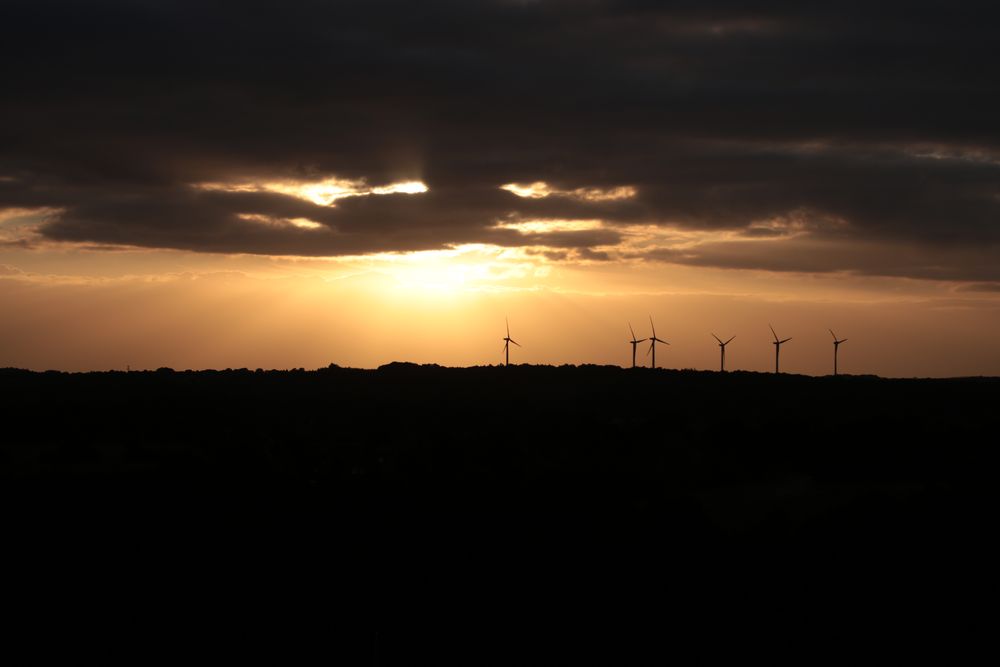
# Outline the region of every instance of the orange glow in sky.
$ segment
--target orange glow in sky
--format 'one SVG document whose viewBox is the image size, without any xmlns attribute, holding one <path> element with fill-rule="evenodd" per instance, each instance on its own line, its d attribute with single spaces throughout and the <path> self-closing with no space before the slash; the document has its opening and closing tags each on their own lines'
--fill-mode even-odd
<svg viewBox="0 0 1000 667">
<path fill-rule="evenodd" d="M 726 353 L 730 369 L 769 371 L 774 360 L 768 323 L 793 340 L 782 350 L 782 368 L 788 372 L 822 374 L 830 372 L 832 349 L 828 328 L 851 340 L 841 348 L 841 372 L 899 376 L 938 376 L 1000 373 L 1000 352 L 991 341 L 1000 324 L 1000 301 L 995 294 L 962 291 L 958 285 L 938 281 L 716 269 L 647 262 L 552 261 L 533 251 L 477 244 L 439 251 L 381 254 L 331 259 L 270 257 L 124 249 L 112 252 L 55 244 L 48 248 L 0 250 L 0 308 L 9 315 L 0 328 L 0 366 L 74 370 L 125 368 L 321 367 L 331 363 L 368 368 L 396 360 L 453 365 L 499 364 L 505 316 L 522 347 L 512 354 L 513 363 L 629 364 L 628 323 L 644 338 L 652 314 L 660 337 L 672 343 L 656 355 L 660 367 L 715 369 L 719 353 L 710 333 L 736 338 Z"/>
<path fill-rule="evenodd" d="M 54 12 L 46 3 L 18 2 L 1 46 L 9 63 L 0 134 L 0 365 L 37 369 L 374 366 L 397 360 L 459 365 L 499 363 L 502 322 L 508 317 L 519 343 L 516 362 L 626 364 L 629 321 L 643 337 L 651 315 L 670 346 L 656 357 L 664 367 L 714 369 L 718 350 L 711 333 L 735 338 L 726 355 L 731 367 L 762 371 L 772 368 L 770 324 L 791 340 L 781 353 L 785 371 L 819 375 L 832 370 L 831 328 L 849 340 L 840 351 L 843 372 L 902 376 L 1000 375 L 1000 225 L 1000 150 L 992 111 L 1000 104 L 991 66 L 997 53 L 993 22 L 958 5 L 893 12 L 839 6 L 833 22 L 828 8 L 782 3 L 752 10 L 726 3 L 517 2 L 451 3 L 440 11 L 417 3 L 294 3 L 277 11 L 242 11 L 238 22 L 210 3 L 102 3 L 99 11 Z M 184 57 L 163 57 L 180 44 Z"/>
</svg>

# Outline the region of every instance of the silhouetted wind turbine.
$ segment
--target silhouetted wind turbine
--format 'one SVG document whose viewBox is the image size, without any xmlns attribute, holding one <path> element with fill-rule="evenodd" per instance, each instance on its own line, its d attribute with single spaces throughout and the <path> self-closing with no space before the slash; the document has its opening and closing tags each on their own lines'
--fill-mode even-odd
<svg viewBox="0 0 1000 667">
<path fill-rule="evenodd" d="M 830 329 L 829 331 L 833 337 L 834 351 L 834 375 L 836 376 L 838 373 L 838 353 L 840 344 L 847 341 L 847 339 L 842 339 L 838 340 L 835 333 Z"/>
<path fill-rule="evenodd" d="M 773 343 L 775 346 L 776 355 L 775 364 L 775 373 L 779 373 L 779 361 L 780 345 L 792 339 L 790 338 L 779 340 L 772 326 L 770 324 L 769 326 L 775 339 Z"/>
<path fill-rule="evenodd" d="M 509 344 L 512 343 L 520 347 L 520 344 L 515 341 L 510 337 L 509 333 L 509 323 L 505 317 L 505 321 L 507 326 L 507 336 L 503 339 L 505 342 L 504 348 L 505 356 L 505 366 L 509 366 Z"/>
<path fill-rule="evenodd" d="M 636 368 L 636 353 L 637 345 L 647 339 L 636 339 L 635 335 L 630 323 L 629 322 L 629 326 L 632 337 L 632 341 L 629 341 L 632 346 L 632 368 Z"/>
<path fill-rule="evenodd" d="M 651 352 L 652 354 L 652 368 L 656 368 L 655 351 L 655 344 L 659 342 L 669 346 L 669 343 L 660 339 L 656 337 L 655 330 L 651 316 L 650 317 L 650 321 L 653 334 L 648 340 L 652 341 L 651 342 L 651 346 L 647 354 L 648 357 Z"/>
<path fill-rule="evenodd" d="M 721 358 L 720 371 L 725 372 L 725 347 L 736 337 L 734 336 L 724 342 L 718 337 L 713 333 L 712 335 L 718 342 L 720 348 L 721 354 Z"/>
</svg>

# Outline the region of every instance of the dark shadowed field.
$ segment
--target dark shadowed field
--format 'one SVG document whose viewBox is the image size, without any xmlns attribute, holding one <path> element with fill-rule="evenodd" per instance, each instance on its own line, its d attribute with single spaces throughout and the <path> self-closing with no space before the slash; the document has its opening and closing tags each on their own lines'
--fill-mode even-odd
<svg viewBox="0 0 1000 667">
<path fill-rule="evenodd" d="M 387 587 L 493 600 L 520 590 L 564 590 L 570 599 L 617 591 L 650 592 L 660 605 L 678 596 L 727 601 L 734 590 L 835 591 L 841 581 L 893 582 L 893 600 L 909 591 L 918 598 L 974 572 L 992 556 L 998 494 L 995 418 L 1000 379 L 904 380 L 582 367 L 445 368 L 394 364 L 376 370 L 143 372 L 71 374 L 0 370 L 3 442 L 0 454 L 8 543 L 59 573 L 87 562 L 84 578 L 135 571 L 162 584 L 179 575 L 227 581 L 253 563 L 236 588 L 254 591 L 277 570 L 290 588 L 351 590 L 377 609 Z M 400 656 L 438 643 L 403 645 L 387 631 L 380 640 L 383 664 L 407 664 Z M 370 635 L 363 632 L 346 645 L 370 665 Z M 521 615 L 539 611 L 523 597 Z M 475 663 L 498 654 L 480 648 Z"/>
</svg>

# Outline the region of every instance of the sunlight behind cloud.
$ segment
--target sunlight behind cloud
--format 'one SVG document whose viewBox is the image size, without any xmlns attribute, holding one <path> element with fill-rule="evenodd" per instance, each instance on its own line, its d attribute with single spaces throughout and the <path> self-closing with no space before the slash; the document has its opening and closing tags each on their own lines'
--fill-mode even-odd
<svg viewBox="0 0 1000 667">
<path fill-rule="evenodd" d="M 512 229 L 524 233 L 546 233 L 572 231 L 582 231 L 599 229 L 603 226 L 601 220 L 528 220 L 515 222 L 500 222 L 495 226 L 502 229 Z"/>
<path fill-rule="evenodd" d="M 622 186 L 611 188 L 582 187 L 569 190 L 561 190 L 553 188 L 543 181 L 538 181 L 530 184 L 513 183 L 503 184 L 500 188 L 523 198 L 539 199 L 554 195 L 589 201 L 612 201 L 633 198 L 638 193 L 633 186 Z"/>
<path fill-rule="evenodd" d="M 427 185 L 419 181 L 407 181 L 372 187 L 363 179 L 357 180 L 328 178 L 318 181 L 306 181 L 290 179 L 255 182 L 208 182 L 193 184 L 196 189 L 229 192 L 274 192 L 300 198 L 321 206 L 333 206 L 338 199 L 355 196 L 397 194 L 420 194 L 428 191 Z"/>
<path fill-rule="evenodd" d="M 385 186 L 372 188 L 370 192 L 377 195 L 401 193 L 404 194 L 420 194 L 428 191 L 427 185 L 419 181 L 406 181 Z"/>
<path fill-rule="evenodd" d="M 267 225 L 280 226 L 290 225 L 301 229 L 316 230 L 321 229 L 325 226 L 309 219 L 300 217 L 294 218 L 280 218 L 258 214 L 238 214 L 237 217 L 248 222 Z"/>
<path fill-rule="evenodd" d="M 44 222 L 46 218 L 57 215 L 62 212 L 62 209 L 50 207 L 40 207 L 36 208 L 0 208 L 0 243 L 7 243 L 12 244 L 25 243 L 35 235 L 37 227 Z"/>
<path fill-rule="evenodd" d="M 62 209 L 51 207 L 23 208 L 13 207 L 11 208 L 0 208 L 0 224 L 9 222 L 15 224 L 27 221 L 36 221 L 48 216 L 54 215 L 60 213 Z"/>
<path fill-rule="evenodd" d="M 287 221 L 294 226 L 304 229 L 316 230 L 325 227 L 321 224 L 305 218 L 294 218 Z"/>
<path fill-rule="evenodd" d="M 523 184 L 511 183 L 500 186 L 500 189 L 508 191 L 522 198 L 543 198 L 549 196 L 554 191 L 544 182 L 539 181 L 531 184 Z"/>
</svg>

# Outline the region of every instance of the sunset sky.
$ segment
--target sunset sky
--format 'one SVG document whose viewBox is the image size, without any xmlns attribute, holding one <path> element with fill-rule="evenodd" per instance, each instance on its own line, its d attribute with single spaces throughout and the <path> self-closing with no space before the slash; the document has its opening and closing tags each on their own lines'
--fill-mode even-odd
<svg viewBox="0 0 1000 667">
<path fill-rule="evenodd" d="M 505 316 L 518 343 L 511 362 L 630 364 L 629 323 L 646 338 L 650 314 L 670 347 L 657 349 L 658 366 L 715 370 L 720 354 L 711 333 L 734 340 L 727 353 L 728 368 L 765 371 L 774 367 L 769 324 L 790 341 L 782 350 L 782 371 L 822 375 L 832 371 L 831 327 L 842 339 L 840 371 L 895 376 L 1000 375 L 1000 50 L 995 3 L 894 2 L 785 3 L 518 0 L 209 2 L 4 0 L 0 13 L 0 367 L 74 369 L 375 366 L 395 360 L 460 365 L 501 363 Z"/>
</svg>

